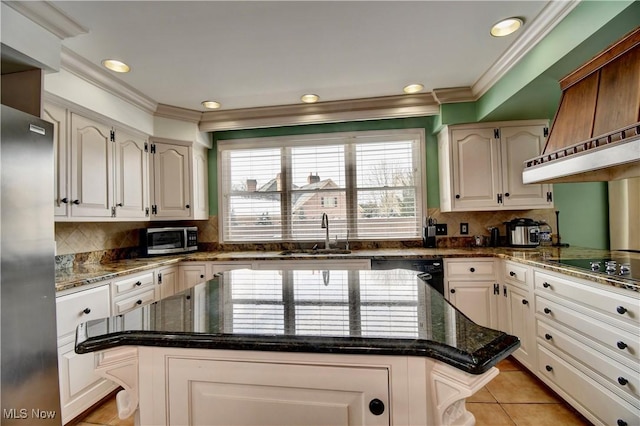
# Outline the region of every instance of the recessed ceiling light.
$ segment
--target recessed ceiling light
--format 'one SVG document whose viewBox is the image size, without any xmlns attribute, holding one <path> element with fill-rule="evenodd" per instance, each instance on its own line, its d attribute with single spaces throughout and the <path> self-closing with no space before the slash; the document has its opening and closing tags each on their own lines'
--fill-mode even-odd
<svg viewBox="0 0 640 426">
<path fill-rule="evenodd" d="M 305 103 L 314 103 L 318 101 L 319 100 L 319 96 L 315 94 L 306 94 L 301 97 L 301 101 Z"/>
<path fill-rule="evenodd" d="M 408 94 L 418 93 L 424 89 L 424 86 L 421 84 L 409 84 L 403 88 L 403 91 Z"/>
<path fill-rule="evenodd" d="M 130 71 L 130 67 L 126 64 L 120 61 L 113 59 L 106 59 L 102 61 L 103 66 L 115 72 L 124 73 L 126 73 Z"/>
<path fill-rule="evenodd" d="M 221 107 L 221 105 L 219 102 L 213 101 L 204 101 L 201 103 L 205 108 L 210 109 L 217 109 Z"/>
<path fill-rule="evenodd" d="M 523 24 L 523 19 L 513 17 L 513 18 L 504 19 L 493 25 L 490 31 L 491 35 L 495 37 L 501 37 L 509 35 L 513 33 L 519 29 Z"/>
</svg>

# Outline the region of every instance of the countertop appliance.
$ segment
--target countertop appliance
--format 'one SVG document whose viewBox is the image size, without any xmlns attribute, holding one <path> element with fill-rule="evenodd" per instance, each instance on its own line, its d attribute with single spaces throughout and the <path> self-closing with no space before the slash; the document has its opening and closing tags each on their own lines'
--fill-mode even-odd
<svg viewBox="0 0 640 426">
<path fill-rule="evenodd" d="M 444 294 L 444 268 L 442 258 L 434 258 L 430 259 L 395 259 L 391 260 L 375 259 L 371 261 L 371 270 L 377 270 L 404 269 L 419 272 L 418 276 L 441 294 Z"/>
<path fill-rule="evenodd" d="M 1 111 L 0 156 L 1 173 L 0 190 L 0 238 L 1 252 L 0 271 L 1 315 L 1 387 L 2 425 L 61 425 L 57 345 L 55 290 L 55 256 L 53 196 L 54 165 L 53 148 L 53 125 L 45 121 L 2 104 Z"/>
<path fill-rule="evenodd" d="M 539 237 L 539 223 L 529 218 L 518 218 L 505 222 L 506 228 L 507 245 L 513 247 L 536 247 L 540 244 Z"/>
<path fill-rule="evenodd" d="M 197 250 L 197 235 L 198 229 L 194 226 L 186 227 L 145 228 L 141 230 L 140 241 L 143 256 L 186 253 Z"/>
</svg>

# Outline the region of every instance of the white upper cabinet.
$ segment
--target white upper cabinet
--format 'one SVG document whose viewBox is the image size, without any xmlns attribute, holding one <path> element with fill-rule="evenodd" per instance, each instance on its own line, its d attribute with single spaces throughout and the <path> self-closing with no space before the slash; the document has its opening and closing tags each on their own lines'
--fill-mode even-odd
<svg viewBox="0 0 640 426">
<path fill-rule="evenodd" d="M 54 204 L 56 221 L 96 221 L 149 220 L 150 209 L 149 200 L 148 142 L 145 135 L 113 126 L 104 120 L 79 114 L 64 106 L 53 103 L 45 103 L 43 117 L 54 124 L 55 189 Z"/>
<path fill-rule="evenodd" d="M 539 154 L 544 146 L 548 122 L 541 120 L 512 122 L 463 124 L 446 127 L 438 134 L 440 178 L 440 211 L 481 211 L 485 210 L 553 208 L 551 186 L 538 184 L 526 185 L 522 183 L 523 161 Z"/>
<path fill-rule="evenodd" d="M 152 164 L 151 177 L 152 197 L 151 220 L 161 220 L 208 219 L 208 187 L 207 156 L 206 149 L 190 142 L 165 140 L 152 140 L 151 148 Z"/>
</svg>

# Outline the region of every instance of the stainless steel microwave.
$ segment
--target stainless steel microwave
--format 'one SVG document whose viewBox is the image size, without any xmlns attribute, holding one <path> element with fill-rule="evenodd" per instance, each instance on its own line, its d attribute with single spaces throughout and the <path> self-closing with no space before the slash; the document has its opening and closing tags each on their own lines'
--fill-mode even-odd
<svg viewBox="0 0 640 426">
<path fill-rule="evenodd" d="M 142 229 L 140 238 L 141 242 L 142 255 L 146 256 L 155 255 L 170 254 L 185 253 L 197 250 L 197 227 L 166 227 L 162 228 L 150 228 Z"/>
</svg>

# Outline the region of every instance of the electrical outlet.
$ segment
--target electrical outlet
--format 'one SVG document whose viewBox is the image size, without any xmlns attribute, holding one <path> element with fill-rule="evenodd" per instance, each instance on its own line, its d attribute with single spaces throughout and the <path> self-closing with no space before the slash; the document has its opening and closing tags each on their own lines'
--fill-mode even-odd
<svg viewBox="0 0 640 426">
<path fill-rule="evenodd" d="M 436 224 L 436 236 L 448 235 L 447 234 L 447 224 Z"/>
<path fill-rule="evenodd" d="M 469 233 L 468 223 L 460 223 L 460 234 L 463 235 L 468 235 Z"/>
</svg>

